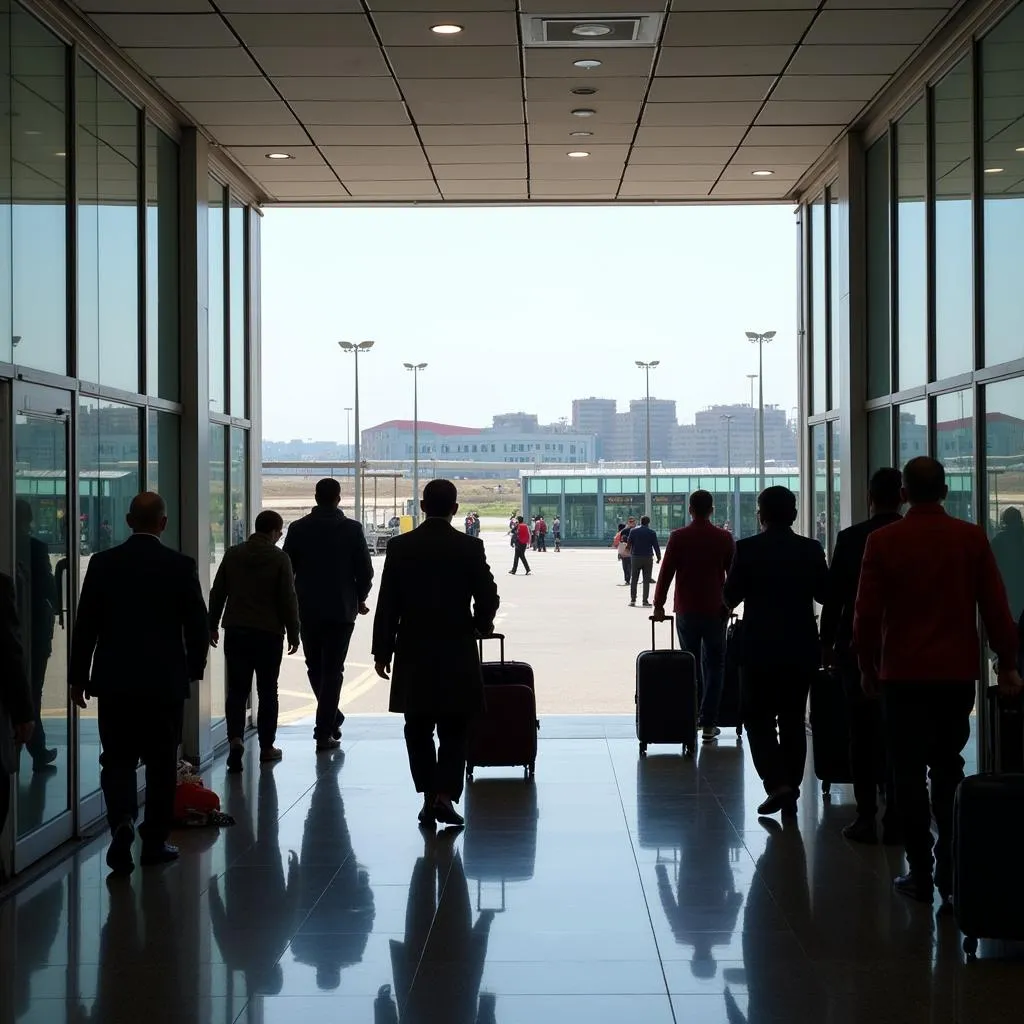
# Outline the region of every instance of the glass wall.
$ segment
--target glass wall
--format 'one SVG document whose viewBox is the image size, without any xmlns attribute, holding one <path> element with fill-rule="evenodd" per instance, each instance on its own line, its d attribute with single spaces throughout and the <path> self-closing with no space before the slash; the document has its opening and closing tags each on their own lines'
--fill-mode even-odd
<svg viewBox="0 0 1024 1024">
<path fill-rule="evenodd" d="M 813 535 L 828 552 L 829 465 L 827 459 L 827 440 L 826 424 L 818 424 L 811 429 L 811 450 L 814 468 L 813 481 L 814 498 L 813 517 Z"/>
<path fill-rule="evenodd" d="M 230 498 L 226 456 L 227 450 L 228 428 L 220 424 L 210 424 L 209 440 L 210 478 L 209 578 L 211 585 L 230 541 L 228 502 Z M 210 658 L 212 718 L 215 722 L 224 719 L 225 671 L 222 645 L 211 651 Z"/>
<path fill-rule="evenodd" d="M 946 507 L 950 513 L 971 522 L 976 521 L 976 509 L 974 497 L 975 456 L 974 435 L 974 395 L 969 389 L 941 395 L 936 398 L 934 455 L 945 464 L 949 492 Z"/>
<path fill-rule="evenodd" d="M 208 340 L 209 366 L 209 400 L 211 413 L 226 413 L 226 368 L 225 353 L 226 333 L 225 329 L 226 311 L 225 278 L 226 256 L 225 232 L 226 188 L 212 176 L 208 180 Z"/>
<path fill-rule="evenodd" d="M 229 214 L 229 342 L 230 414 L 235 417 L 247 417 L 247 376 L 246 339 L 247 335 L 246 242 L 247 210 L 232 198 Z"/>
<path fill-rule="evenodd" d="M 927 382 L 927 337 L 926 184 L 926 100 L 918 101 L 895 125 L 897 201 L 896 210 L 897 267 L 897 386 L 901 391 Z"/>
<path fill-rule="evenodd" d="M 983 441 L 986 455 L 986 466 L 982 486 L 984 503 L 988 510 L 987 526 L 1014 616 L 1019 620 L 1024 611 L 1024 478 L 1024 376 L 988 385 L 985 389 L 986 418 Z"/>
<path fill-rule="evenodd" d="M 168 525 L 163 538 L 165 543 L 174 548 L 180 548 L 180 495 L 181 491 L 180 470 L 180 417 L 171 413 L 151 411 L 149 415 L 147 450 L 147 489 L 158 491 L 164 497 L 168 510 Z"/>
<path fill-rule="evenodd" d="M 146 124 L 146 234 L 147 249 L 146 274 L 147 392 L 160 398 L 176 401 L 180 397 L 179 370 L 180 351 L 179 338 L 179 199 L 178 145 L 152 124 Z"/>
<path fill-rule="evenodd" d="M 811 276 L 810 289 L 811 327 L 811 411 L 814 415 L 828 410 L 827 381 L 829 367 L 827 353 L 827 282 L 826 211 L 824 197 L 812 202 L 810 216 Z"/>
<path fill-rule="evenodd" d="M 869 412 L 867 421 L 868 431 L 868 478 L 879 469 L 893 466 L 892 442 L 891 411 L 888 407 Z"/>
<path fill-rule="evenodd" d="M 890 150 L 888 136 L 884 136 L 867 149 L 866 160 L 867 255 L 867 360 L 868 398 L 878 398 L 891 392 L 891 365 L 890 248 Z"/>
</svg>

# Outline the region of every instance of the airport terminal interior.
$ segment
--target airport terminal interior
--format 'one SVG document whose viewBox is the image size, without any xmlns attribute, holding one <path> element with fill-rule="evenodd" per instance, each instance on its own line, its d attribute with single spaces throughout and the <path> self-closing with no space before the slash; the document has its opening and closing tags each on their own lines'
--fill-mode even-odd
<svg viewBox="0 0 1024 1024">
<path fill-rule="evenodd" d="M 236 826 L 183 835 L 180 863 L 106 887 L 94 713 L 71 710 L 67 689 L 68 632 L 90 555 L 123 540 L 125 506 L 137 489 L 158 489 L 170 503 L 169 542 L 196 559 L 206 589 L 226 549 L 247 535 L 260 500 L 260 221 L 265 208 L 389 204 L 788 203 L 795 217 L 792 259 L 799 261 L 799 410 L 799 528 L 831 547 L 838 530 L 863 516 L 869 473 L 921 453 L 943 459 L 955 483 L 951 512 L 998 533 L 1005 509 L 1024 505 L 1024 3 L 990 0 L 0 0 L 0 182 L 0 490 L 0 569 L 16 576 L 30 672 L 43 694 L 45 736 L 23 753 L 0 853 L 6 884 L 0 897 L 0 1021 L 321 1021 L 642 1022 L 980 1022 L 1012 1019 L 1024 1003 L 1020 973 L 983 942 L 981 962 L 965 966 L 954 924 L 890 893 L 899 853 L 882 847 L 854 849 L 840 837 L 851 795 L 837 785 L 828 802 L 809 778 L 799 820 L 781 828 L 756 819 L 757 781 L 743 744 L 730 737 L 690 762 L 669 749 L 640 761 L 629 718 L 545 719 L 535 782 L 483 771 L 467 792 L 465 833 L 424 839 L 417 830 L 397 721 L 354 718 L 340 754 L 314 762 L 305 723 L 285 730 L 283 764 L 224 779 L 224 667 L 218 651 L 185 713 L 184 752 L 221 794 Z M 642 499 L 642 476 L 558 471 L 527 474 L 524 506 L 555 509 L 593 543 Z M 672 521 L 701 473 L 658 474 L 653 514 Z M 720 495 L 743 530 L 756 489 L 751 470 L 737 471 Z M 976 769 L 991 766 L 984 701 L 978 701 Z M 1019 615 L 1024 568 L 1007 585 Z"/>
</svg>

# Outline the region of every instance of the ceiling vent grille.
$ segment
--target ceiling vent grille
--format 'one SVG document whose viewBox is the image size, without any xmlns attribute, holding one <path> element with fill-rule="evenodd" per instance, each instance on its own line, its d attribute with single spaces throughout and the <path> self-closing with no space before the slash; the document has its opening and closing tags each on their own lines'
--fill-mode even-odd
<svg viewBox="0 0 1024 1024">
<path fill-rule="evenodd" d="M 597 16 L 521 15 L 524 45 L 528 47 L 574 47 L 590 49 L 597 47 L 650 47 L 656 45 L 664 15 L 657 13 L 644 14 L 608 14 Z"/>
</svg>

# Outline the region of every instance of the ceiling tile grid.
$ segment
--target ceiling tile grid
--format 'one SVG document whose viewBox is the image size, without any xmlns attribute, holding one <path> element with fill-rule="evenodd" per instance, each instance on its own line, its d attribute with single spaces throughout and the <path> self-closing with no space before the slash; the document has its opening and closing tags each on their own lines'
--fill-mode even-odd
<svg viewBox="0 0 1024 1024">
<path fill-rule="evenodd" d="M 801 177 L 948 17 L 957 0 L 579 0 L 261 0 L 82 0 L 76 5 L 277 202 L 642 201 L 784 201 Z"/>
</svg>

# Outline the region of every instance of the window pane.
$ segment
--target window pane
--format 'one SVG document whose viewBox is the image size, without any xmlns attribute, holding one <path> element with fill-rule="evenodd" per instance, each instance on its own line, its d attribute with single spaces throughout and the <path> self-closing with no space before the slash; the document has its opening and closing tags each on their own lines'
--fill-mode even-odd
<svg viewBox="0 0 1024 1024">
<path fill-rule="evenodd" d="M 893 462 L 891 450 L 891 412 L 889 408 L 869 412 L 867 419 L 868 436 L 869 476 L 879 469 L 891 467 Z"/>
<path fill-rule="evenodd" d="M 65 47 L 19 6 L 11 5 L 11 61 L 18 74 L 11 80 L 11 107 L 29 113 L 28 121 L 39 135 L 10 132 L 12 209 L 10 214 L 12 302 L 13 311 L 11 331 L 14 362 L 28 367 L 60 373 L 67 373 L 66 238 L 66 158 Z"/>
<path fill-rule="evenodd" d="M 574 543 L 599 540 L 597 517 L 597 496 L 575 495 L 567 494 L 565 500 L 565 517 L 562 524 L 562 533 L 563 541 Z"/>
<path fill-rule="evenodd" d="M 12 153 L 9 126 L 3 133 L 0 148 L 0 361 L 11 362 L 13 352 L 11 295 L 12 279 L 11 224 L 12 203 Z M 12 110 L 12 77 L 10 71 L 11 49 L 10 28 L 10 3 L 4 3 L 0 9 L 0 109 Z"/>
<path fill-rule="evenodd" d="M 233 416 L 245 417 L 247 413 L 246 402 L 247 387 L 246 374 L 246 345 L 247 329 L 245 273 L 246 263 L 246 208 L 232 201 L 229 214 L 230 303 L 230 386 L 231 392 L 230 411 Z"/>
<path fill-rule="evenodd" d="M 867 253 L 867 326 L 868 396 L 875 399 L 891 392 L 890 309 L 890 220 L 889 139 L 887 134 L 869 148 L 866 155 Z"/>
<path fill-rule="evenodd" d="M 949 492 L 946 504 L 947 512 L 962 519 L 975 522 L 975 505 L 973 497 L 974 465 L 974 418 L 973 393 L 968 390 L 938 396 L 936 400 L 936 448 L 935 455 L 945 466 Z"/>
<path fill-rule="evenodd" d="M 989 530 L 993 538 L 993 549 L 1005 584 L 1013 615 L 1018 620 L 1024 611 L 1024 528 L 1021 524 L 1021 514 L 1024 510 L 1024 377 L 989 385 L 986 389 L 986 413 L 984 441 L 986 448 L 986 477 L 984 484 L 986 491 Z"/>
<path fill-rule="evenodd" d="M 829 267 L 830 321 L 829 337 L 830 351 L 829 409 L 840 408 L 841 402 L 842 354 L 839 343 L 846 333 L 837 327 L 845 309 L 841 301 L 842 292 L 840 266 L 845 239 L 841 227 L 841 209 L 837 198 L 829 190 Z"/>
<path fill-rule="evenodd" d="M 830 422 L 830 513 L 827 552 L 831 552 L 834 546 L 836 536 L 840 528 L 841 518 L 840 499 L 840 424 L 838 420 Z"/>
<path fill-rule="evenodd" d="M 225 459 L 227 428 L 218 424 L 210 424 L 209 448 L 210 470 L 210 553 L 209 576 L 211 584 L 223 557 L 229 540 L 226 494 L 227 477 Z M 212 720 L 218 721 L 224 718 L 225 671 L 222 647 L 210 651 Z"/>
<path fill-rule="evenodd" d="M 239 428 L 232 428 L 230 432 L 231 454 L 230 482 L 231 486 L 231 544 L 241 544 L 249 534 L 248 492 L 248 432 Z"/>
<path fill-rule="evenodd" d="M 935 126 L 934 135 L 935 244 L 935 323 L 937 380 L 973 369 L 973 261 L 972 190 L 973 182 L 971 59 L 965 57 L 934 89 Z"/>
<path fill-rule="evenodd" d="M 826 386 L 827 373 L 826 274 L 825 213 L 824 199 L 819 199 L 811 205 L 811 264 L 810 281 L 812 362 L 812 413 L 825 412 L 827 407 Z"/>
<path fill-rule="evenodd" d="M 818 424 L 811 429 L 811 450 L 814 463 L 814 512 L 813 535 L 823 547 L 827 547 L 828 533 L 828 466 L 826 448 L 826 424 Z"/>
<path fill-rule="evenodd" d="M 225 395 L 225 300 L 224 289 L 225 255 L 224 248 L 225 188 L 218 182 L 210 177 L 208 203 L 208 339 L 209 393 L 210 411 L 222 413 L 226 412 Z"/>
<path fill-rule="evenodd" d="M 180 548 L 180 418 L 174 414 L 150 410 L 149 418 L 147 487 L 161 494 L 166 503 L 168 511 L 168 525 L 164 535 L 164 542 L 175 549 Z"/>
<path fill-rule="evenodd" d="M 152 124 L 147 124 L 147 290 L 147 394 L 174 401 L 179 398 L 179 377 L 178 178 L 178 148 L 176 143 Z"/>
<path fill-rule="evenodd" d="M 927 404 L 924 400 L 905 404 L 899 407 L 898 436 L 898 457 L 897 468 L 902 469 L 912 458 L 928 454 L 927 431 Z"/>
<path fill-rule="evenodd" d="M 1024 115 L 1024 5 L 1019 5 L 981 42 L 982 90 L 983 184 L 984 188 L 985 364 L 992 365 L 1024 356 L 1024 335 L 1021 330 L 1024 314 L 1024 156 L 1018 149 L 1024 142 L 1021 132 L 1021 121 Z"/>
<path fill-rule="evenodd" d="M 139 286 L 139 197 L 138 110 L 87 64 L 79 60 L 77 75 L 79 128 L 78 133 L 78 377 L 134 392 L 139 390 L 138 300 Z"/>
<path fill-rule="evenodd" d="M 900 390 L 926 383 L 927 373 L 927 279 L 925 182 L 926 162 L 926 105 L 922 98 L 896 125 L 897 160 L 898 326 L 898 386 Z"/>
</svg>

